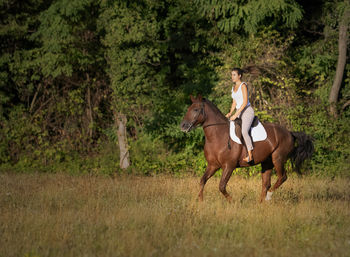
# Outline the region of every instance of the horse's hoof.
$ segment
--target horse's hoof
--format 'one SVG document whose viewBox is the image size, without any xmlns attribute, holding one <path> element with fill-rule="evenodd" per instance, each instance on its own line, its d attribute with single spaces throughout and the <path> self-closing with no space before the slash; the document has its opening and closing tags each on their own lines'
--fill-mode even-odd
<svg viewBox="0 0 350 257">
<path fill-rule="evenodd" d="M 231 196 L 227 196 L 226 199 L 229 203 L 232 203 L 232 197 Z"/>
<path fill-rule="evenodd" d="M 272 196 L 273 192 L 270 192 L 268 191 L 265 198 L 266 201 L 270 201 L 272 198 Z"/>
</svg>

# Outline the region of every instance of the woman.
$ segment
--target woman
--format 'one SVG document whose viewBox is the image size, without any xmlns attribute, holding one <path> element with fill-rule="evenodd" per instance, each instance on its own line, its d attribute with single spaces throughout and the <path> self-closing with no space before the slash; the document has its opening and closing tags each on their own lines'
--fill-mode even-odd
<svg viewBox="0 0 350 257">
<path fill-rule="evenodd" d="M 231 78 L 235 85 L 232 88 L 232 96 L 233 100 L 230 112 L 225 116 L 231 120 L 235 120 L 238 117 L 240 117 L 242 121 L 242 134 L 247 147 L 248 152 L 248 156 L 247 156 L 242 160 L 248 163 L 254 163 L 252 154 L 253 146 L 251 138 L 248 133 L 254 118 L 254 111 L 250 104 L 248 97 L 248 93 L 247 84 L 241 81 L 243 74 L 243 70 L 239 68 L 234 68 L 231 73 Z M 231 118 L 231 116 L 235 109 L 237 110 Z"/>
</svg>

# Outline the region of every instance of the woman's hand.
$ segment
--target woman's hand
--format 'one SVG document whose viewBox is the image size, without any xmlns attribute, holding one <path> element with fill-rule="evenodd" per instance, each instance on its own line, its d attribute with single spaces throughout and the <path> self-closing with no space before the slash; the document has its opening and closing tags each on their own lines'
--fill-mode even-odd
<svg viewBox="0 0 350 257">
<path fill-rule="evenodd" d="M 225 115 L 227 116 L 225 117 L 229 118 L 231 116 L 231 112 Z"/>
<path fill-rule="evenodd" d="M 233 115 L 230 119 L 230 120 L 234 121 L 238 116 L 237 112 L 236 114 Z"/>
</svg>

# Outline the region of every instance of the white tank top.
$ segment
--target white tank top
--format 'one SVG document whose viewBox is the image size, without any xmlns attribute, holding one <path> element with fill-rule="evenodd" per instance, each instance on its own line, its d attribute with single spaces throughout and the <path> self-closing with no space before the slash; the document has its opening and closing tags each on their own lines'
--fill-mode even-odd
<svg viewBox="0 0 350 257">
<path fill-rule="evenodd" d="M 238 92 L 234 92 L 234 88 L 232 86 L 232 98 L 235 100 L 236 104 L 236 109 L 238 109 L 242 106 L 243 102 L 243 95 L 241 87 L 244 84 L 246 84 L 246 86 L 248 85 L 244 82 L 242 82 L 239 87 L 237 91 Z M 248 87 L 247 88 L 248 99 L 246 107 L 250 106 L 249 98 Z"/>
</svg>

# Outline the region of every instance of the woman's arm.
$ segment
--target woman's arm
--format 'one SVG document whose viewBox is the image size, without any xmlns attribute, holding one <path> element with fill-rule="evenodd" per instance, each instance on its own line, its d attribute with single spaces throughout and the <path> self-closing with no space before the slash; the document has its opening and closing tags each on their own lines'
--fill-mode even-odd
<svg viewBox="0 0 350 257">
<path fill-rule="evenodd" d="M 237 101 L 233 100 L 230 111 L 227 115 L 226 113 L 226 117 L 229 118 L 232 114 L 234 110 L 236 107 L 236 102 Z"/>
<path fill-rule="evenodd" d="M 240 114 L 244 109 L 246 106 L 248 102 L 248 94 L 247 87 L 245 83 L 243 83 L 243 85 L 241 87 L 243 98 L 243 102 L 241 106 L 231 118 L 231 120 L 235 120 Z"/>
</svg>

